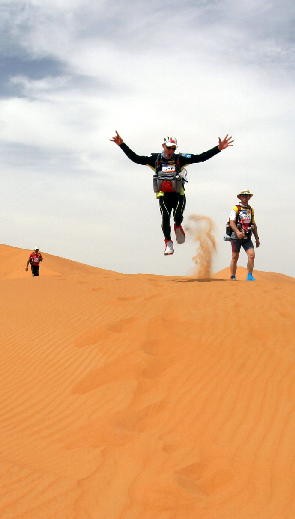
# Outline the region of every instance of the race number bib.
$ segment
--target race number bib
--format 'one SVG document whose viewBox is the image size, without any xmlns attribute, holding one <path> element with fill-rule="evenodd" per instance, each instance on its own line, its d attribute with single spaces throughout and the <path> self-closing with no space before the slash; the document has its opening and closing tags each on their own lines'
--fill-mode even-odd
<svg viewBox="0 0 295 519">
<path fill-rule="evenodd" d="M 246 233 L 250 228 L 251 224 L 251 211 L 245 210 L 241 210 L 239 214 L 239 216 L 242 227 Z"/>
<path fill-rule="evenodd" d="M 169 175 L 174 176 L 176 172 L 175 165 L 168 165 L 166 166 L 162 166 L 162 173 L 166 175 Z"/>
</svg>

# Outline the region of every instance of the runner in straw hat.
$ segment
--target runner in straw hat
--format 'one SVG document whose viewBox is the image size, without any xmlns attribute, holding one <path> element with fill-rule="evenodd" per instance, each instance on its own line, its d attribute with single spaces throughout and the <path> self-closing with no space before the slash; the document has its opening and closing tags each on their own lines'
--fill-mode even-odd
<svg viewBox="0 0 295 519">
<path fill-rule="evenodd" d="M 254 246 L 251 237 L 253 232 L 257 248 L 260 244 L 257 227 L 254 217 L 254 209 L 249 205 L 249 201 L 253 194 L 250 190 L 242 190 L 237 194 L 237 198 L 241 201 L 232 208 L 229 217 L 229 225 L 232 231 L 230 239 L 232 250 L 232 257 L 230 267 L 231 279 L 236 281 L 236 276 L 237 264 L 241 247 L 244 249 L 248 257 L 247 267 L 248 271 L 247 276 L 247 281 L 255 281 L 253 274 L 255 254 Z"/>
</svg>

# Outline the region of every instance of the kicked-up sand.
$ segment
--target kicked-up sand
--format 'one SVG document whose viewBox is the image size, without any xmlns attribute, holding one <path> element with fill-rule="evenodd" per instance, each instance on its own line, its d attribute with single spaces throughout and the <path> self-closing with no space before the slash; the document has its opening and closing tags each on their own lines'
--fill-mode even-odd
<svg viewBox="0 0 295 519">
<path fill-rule="evenodd" d="M 125 275 L 92 267 L 46 254 L 39 278 L 34 278 L 24 270 L 29 251 L 1 245 L 0 250 L 1 315 L 0 438 L 0 519 L 295 519 L 294 479 L 294 454 L 295 450 L 294 403 L 295 390 L 294 373 L 294 323 L 295 279 L 280 274 L 255 271 L 257 282 L 245 282 L 245 270 L 238 269 L 238 282 L 232 282 L 226 269 L 206 281 L 193 277 L 167 277 L 151 275 Z"/>
</svg>

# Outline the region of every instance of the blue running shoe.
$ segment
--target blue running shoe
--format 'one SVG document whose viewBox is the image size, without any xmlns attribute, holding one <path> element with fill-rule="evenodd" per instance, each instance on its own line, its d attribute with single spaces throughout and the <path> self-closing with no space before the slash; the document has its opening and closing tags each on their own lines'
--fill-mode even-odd
<svg viewBox="0 0 295 519">
<path fill-rule="evenodd" d="M 254 281 L 257 280 L 253 277 L 252 273 L 248 273 L 247 277 L 247 281 Z"/>
</svg>

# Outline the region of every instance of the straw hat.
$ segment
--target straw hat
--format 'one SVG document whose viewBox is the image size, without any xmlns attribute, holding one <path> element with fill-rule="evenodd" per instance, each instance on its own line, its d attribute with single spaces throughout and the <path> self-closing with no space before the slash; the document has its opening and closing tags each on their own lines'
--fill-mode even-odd
<svg viewBox="0 0 295 519">
<path fill-rule="evenodd" d="M 239 198 L 244 195 L 249 196 L 251 198 L 253 195 L 254 194 L 249 191 L 251 190 L 244 190 L 240 191 L 237 195 L 238 199 Z"/>
</svg>

